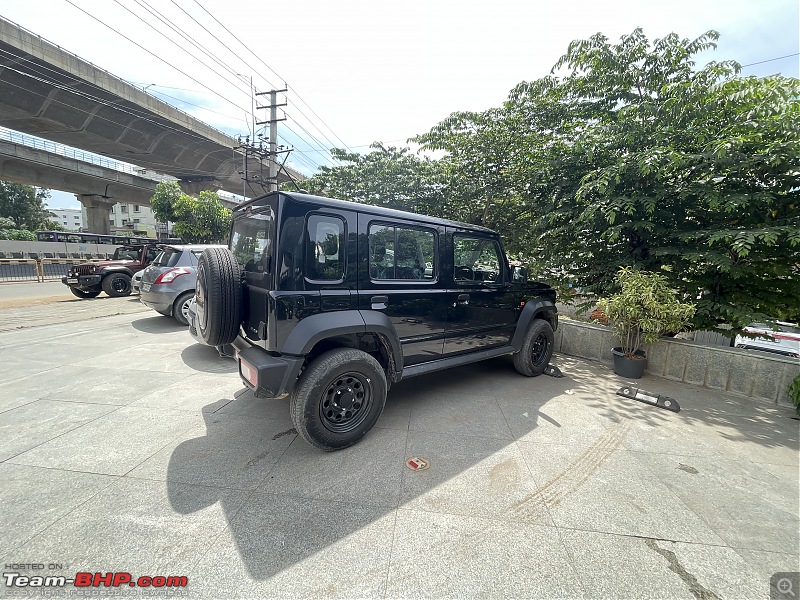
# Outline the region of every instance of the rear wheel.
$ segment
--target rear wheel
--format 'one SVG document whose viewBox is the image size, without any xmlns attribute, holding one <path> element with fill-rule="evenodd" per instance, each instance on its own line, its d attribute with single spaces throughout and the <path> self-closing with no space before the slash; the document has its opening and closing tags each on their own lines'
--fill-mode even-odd
<svg viewBox="0 0 800 600">
<path fill-rule="evenodd" d="M 207 248 L 198 260 L 196 296 L 196 323 L 198 331 L 207 345 L 218 346 L 232 343 L 237 337 L 241 318 L 241 275 L 239 266 L 231 252 L 225 248 Z"/>
<path fill-rule="evenodd" d="M 123 273 L 112 273 L 104 278 L 102 282 L 103 291 L 109 296 L 114 297 L 121 297 L 130 295 L 132 290 L 131 277 Z"/>
<path fill-rule="evenodd" d="M 93 298 L 97 297 L 101 292 L 94 290 L 84 290 L 72 287 L 70 287 L 70 291 L 77 297 L 82 299 Z"/>
<path fill-rule="evenodd" d="M 291 397 L 290 406 L 291 417 L 296 430 L 308 443 L 327 451 L 339 450 L 355 444 L 374 426 L 381 414 L 385 405 L 387 385 L 384 371 L 376 359 L 363 351 L 350 348 L 340 348 L 322 354 L 305 369 Z"/>
<path fill-rule="evenodd" d="M 189 325 L 189 305 L 194 295 L 194 291 L 187 292 L 178 297 L 173 306 L 172 315 L 178 323 L 187 326 Z"/>
<path fill-rule="evenodd" d="M 548 321 L 541 319 L 534 319 L 527 331 L 520 351 L 513 355 L 514 366 L 519 373 L 530 377 L 539 375 L 543 373 L 549 362 L 552 355 L 554 338 L 553 329 Z"/>
</svg>

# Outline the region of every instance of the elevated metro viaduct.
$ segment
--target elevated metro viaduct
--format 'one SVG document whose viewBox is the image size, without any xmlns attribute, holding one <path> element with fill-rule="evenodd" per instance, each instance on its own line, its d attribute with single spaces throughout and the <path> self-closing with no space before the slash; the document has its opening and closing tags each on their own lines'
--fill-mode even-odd
<svg viewBox="0 0 800 600">
<path fill-rule="evenodd" d="M 251 156 L 246 161 L 243 152 L 233 149 L 239 144 L 237 140 L 9 21 L 0 18 L 0 126 L 34 135 L 61 144 L 115 159 L 177 180 L 185 191 L 193 194 L 205 189 L 221 189 L 235 194 L 258 195 L 268 189 L 265 179 L 244 188 L 240 171 L 258 174 L 269 172 L 267 162 Z M 144 177 L 122 178 L 118 171 L 86 167 L 89 163 L 65 171 L 60 161 L 40 156 L 33 158 L 17 144 L 13 155 L 4 155 L 1 174 L 9 180 L 73 192 L 81 197 L 92 223 L 102 221 L 108 229 L 107 205 L 123 200 L 146 204 L 138 195 L 158 182 Z M 304 179 L 299 173 L 286 169 L 295 180 Z M 278 181 L 288 181 L 288 176 L 281 171 Z M 75 174 L 88 170 L 93 172 L 79 177 Z"/>
</svg>

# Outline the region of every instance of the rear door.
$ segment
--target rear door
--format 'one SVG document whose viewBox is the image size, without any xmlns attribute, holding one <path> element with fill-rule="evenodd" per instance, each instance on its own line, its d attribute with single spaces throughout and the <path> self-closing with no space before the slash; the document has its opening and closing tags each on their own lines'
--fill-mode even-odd
<svg viewBox="0 0 800 600">
<path fill-rule="evenodd" d="M 359 238 L 358 305 L 359 310 L 379 311 L 389 318 L 398 334 L 406 366 L 438 359 L 442 353 L 447 310 L 445 296 L 446 290 L 441 280 L 438 250 L 439 239 L 444 235 L 444 227 L 397 219 L 382 219 L 376 216 L 361 213 L 358 217 Z"/>
<path fill-rule="evenodd" d="M 264 339 L 267 318 L 268 296 L 274 279 L 272 262 L 276 207 L 271 199 L 265 199 L 261 204 L 248 207 L 246 211 L 235 216 L 231 236 L 230 248 L 242 271 L 244 281 L 242 314 L 247 315 L 247 321 L 242 323 L 243 331 L 248 338 L 259 343 Z"/>
</svg>

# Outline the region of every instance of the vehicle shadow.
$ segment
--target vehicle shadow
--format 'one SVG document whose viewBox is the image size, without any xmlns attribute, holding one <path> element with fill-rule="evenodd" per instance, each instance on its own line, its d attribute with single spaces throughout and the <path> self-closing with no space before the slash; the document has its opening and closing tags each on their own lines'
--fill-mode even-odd
<svg viewBox="0 0 800 600">
<path fill-rule="evenodd" d="M 168 497 L 174 510 L 182 514 L 192 513 L 220 501 L 237 551 L 232 561 L 244 567 L 248 577 L 263 581 L 392 514 L 399 505 L 415 501 L 459 478 L 491 481 L 491 485 L 505 487 L 497 512 L 517 515 L 527 506 L 529 523 L 548 522 L 546 507 L 536 497 L 536 486 L 520 453 L 507 447 L 514 439 L 534 430 L 540 422 L 540 410 L 572 384 L 569 380 L 542 377 L 532 380 L 519 376 L 508 361 L 497 359 L 475 365 L 420 377 L 392 386 L 379 424 L 356 446 L 329 454 L 312 447 L 299 438 L 289 418 L 288 400 L 256 399 L 248 389 L 241 389 L 231 401 L 221 400 L 202 408 L 207 435 L 183 441 L 172 451 L 167 474 Z M 526 425 L 516 424 L 513 435 L 494 393 L 520 387 L 543 387 L 527 402 Z M 416 473 L 405 467 L 405 459 L 416 454 L 432 460 L 432 469 Z M 210 499 L 206 492 L 195 496 L 187 492 L 187 483 L 218 487 L 219 494 Z M 229 493 L 233 489 L 253 491 L 242 507 L 241 497 Z M 466 510 L 486 514 L 486 508 L 470 501 Z M 182 356 L 188 365 L 197 350 L 188 347 Z M 543 417 L 552 426 L 560 427 L 557 418 Z M 480 491 L 482 483 L 470 487 Z"/>
<path fill-rule="evenodd" d="M 152 333 L 156 334 L 163 333 L 172 333 L 176 331 L 184 330 L 188 332 L 187 326 L 182 325 L 172 318 L 160 315 L 156 316 L 146 317 L 135 320 L 131 322 L 131 326 L 137 330 L 146 333 Z"/>
<path fill-rule="evenodd" d="M 195 343 L 189 345 L 181 351 L 181 359 L 186 365 L 195 370 L 208 373 L 238 373 L 238 365 L 235 360 L 228 358 L 221 358 L 216 348 Z"/>
<path fill-rule="evenodd" d="M 679 454 L 696 449 L 680 439 L 700 427 L 713 432 L 723 451 L 745 440 L 748 448 L 797 447 L 796 422 L 766 406 L 753 408 L 713 393 L 651 377 L 641 380 L 646 390 L 678 396 L 683 410 L 676 414 L 614 395 L 626 383 L 603 365 L 558 355 L 554 361 L 566 377 L 521 378 L 506 357 L 402 381 L 390 389 L 386 408 L 377 426 L 356 446 L 329 454 L 311 447 L 298 437 L 288 416 L 288 400 L 258 400 L 244 387 L 230 400 L 221 400 L 203 407 L 206 435 L 181 442 L 171 453 L 167 475 L 168 498 L 175 512 L 191 514 L 219 501 L 229 528 L 214 541 L 196 567 L 198 577 L 215 572 L 243 582 L 241 594 L 253 593 L 254 582 L 280 586 L 280 572 L 298 565 L 314 574 L 305 585 L 304 596 L 325 595 L 337 576 L 325 573 L 325 555 L 360 555 L 359 581 L 386 581 L 386 556 L 396 535 L 400 519 L 411 519 L 409 511 L 435 521 L 441 513 L 473 520 L 468 530 L 449 531 L 446 541 L 419 540 L 419 548 L 435 553 L 437 544 L 447 544 L 443 552 L 471 547 L 498 534 L 494 528 L 553 525 L 552 511 L 586 495 L 583 488 L 600 486 L 609 497 L 600 499 L 635 521 L 639 509 L 626 507 L 623 500 L 631 490 L 603 488 L 603 481 L 642 475 L 648 469 L 636 470 L 637 459 L 627 456 L 614 458 L 618 450 Z M 405 466 L 406 459 L 420 455 L 431 463 L 427 470 L 415 472 Z M 186 484 L 203 485 L 203 493 L 193 494 Z M 393 574 L 393 584 L 414 576 Z M 646 501 L 654 500 L 646 490 L 639 492 Z M 657 481 L 648 473 L 646 489 Z M 364 550 L 373 543 L 375 556 Z M 647 445 L 663 443 L 657 450 Z M 564 595 L 580 595 L 575 589 Z M 213 577 L 203 582 L 213 586 Z"/>
</svg>

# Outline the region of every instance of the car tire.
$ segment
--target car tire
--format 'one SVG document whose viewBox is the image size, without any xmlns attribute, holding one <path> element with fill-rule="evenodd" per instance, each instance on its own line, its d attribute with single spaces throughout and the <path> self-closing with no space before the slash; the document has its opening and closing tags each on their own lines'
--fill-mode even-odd
<svg viewBox="0 0 800 600">
<path fill-rule="evenodd" d="M 173 305 L 172 311 L 172 315 L 177 322 L 188 327 L 189 324 L 188 319 L 188 306 L 191 300 L 194 296 L 194 290 L 183 294 L 178 297 Z"/>
<path fill-rule="evenodd" d="M 321 355 L 305 368 L 291 396 L 290 412 L 293 423 L 299 435 L 310 444 L 325 451 L 333 451 L 346 448 L 356 443 L 374 426 L 384 409 L 387 391 L 386 377 L 383 369 L 375 358 L 360 350 L 349 348 L 338 348 Z"/>
<path fill-rule="evenodd" d="M 113 273 L 106 276 L 102 281 L 102 289 L 109 297 L 122 297 L 130 295 L 132 290 L 131 277 L 123 273 Z"/>
<path fill-rule="evenodd" d="M 240 268 L 233 254 L 226 248 L 206 248 L 198 260 L 196 295 L 197 330 L 208 345 L 215 346 L 229 344 L 235 340 L 238 334 L 241 317 L 241 277 Z"/>
<path fill-rule="evenodd" d="M 541 375 L 549 363 L 553 351 L 554 335 L 552 327 L 548 321 L 541 319 L 534 319 L 527 331 L 520 351 L 513 354 L 513 360 L 515 368 L 520 374 L 530 377 Z"/>
<path fill-rule="evenodd" d="M 82 299 L 95 298 L 102 292 L 93 290 L 83 290 L 76 288 L 70 287 L 70 291 L 77 297 Z"/>
</svg>

